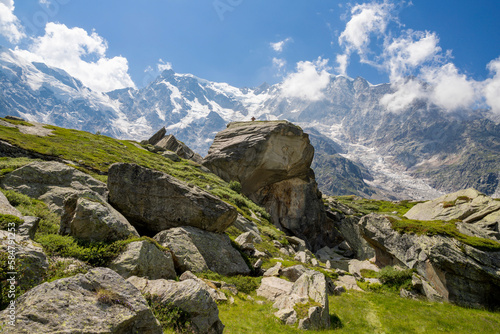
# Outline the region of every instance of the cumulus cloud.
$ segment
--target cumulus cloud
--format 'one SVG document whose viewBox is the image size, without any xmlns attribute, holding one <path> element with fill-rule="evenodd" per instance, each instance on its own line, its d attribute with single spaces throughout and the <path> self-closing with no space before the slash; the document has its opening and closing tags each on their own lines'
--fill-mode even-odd
<svg viewBox="0 0 500 334">
<path fill-rule="evenodd" d="M 486 99 L 486 103 L 490 106 L 493 113 L 500 115 L 500 57 L 494 60 L 489 63 L 487 67 L 492 74 L 494 78 L 487 79 L 484 83 L 483 93 Z"/>
<path fill-rule="evenodd" d="M 326 88 L 330 81 L 331 76 L 329 72 L 328 59 L 322 59 L 321 57 L 314 61 L 302 61 L 297 64 L 296 72 L 289 74 L 282 83 L 282 93 L 284 97 L 297 98 L 309 101 L 316 101 L 325 97 L 324 90 Z"/>
<path fill-rule="evenodd" d="M 372 3 L 358 4 L 351 9 L 351 18 L 346 25 L 345 29 L 338 38 L 339 44 L 345 48 L 346 54 L 349 54 L 355 51 L 361 56 L 362 61 L 367 61 L 366 55 L 371 38 L 372 35 L 380 35 L 384 33 L 388 23 L 391 18 L 391 12 L 393 8 L 393 5 L 389 3 L 378 3 L 374 2 Z"/>
<path fill-rule="evenodd" d="M 45 30 L 45 35 L 33 39 L 33 42 L 27 50 L 21 50 L 16 48 L 15 52 L 32 61 L 38 61 L 43 62 L 50 66 L 57 67 L 63 69 L 73 76 L 82 81 L 83 84 L 92 89 L 101 92 L 105 92 L 117 89 L 129 87 L 136 87 L 128 73 L 128 62 L 126 58 L 120 56 L 109 58 L 106 55 L 108 47 L 107 42 L 100 36 L 95 31 L 89 34 L 83 29 L 79 28 L 68 28 L 65 24 L 51 23 L 47 23 Z"/>
<path fill-rule="evenodd" d="M 500 114 L 500 59 L 492 60 L 487 66 L 493 76 L 483 82 L 478 82 L 468 77 L 453 64 L 450 50 L 443 51 L 439 44 L 439 37 L 435 32 L 423 31 L 404 30 L 399 22 L 396 14 L 398 5 L 387 0 L 383 2 L 374 1 L 352 7 L 345 29 L 339 36 L 338 41 L 343 51 L 336 56 L 337 67 L 335 68 L 338 73 L 346 75 L 352 53 L 358 53 L 360 61 L 387 73 L 394 91 L 384 96 L 379 102 L 389 111 L 397 112 L 406 108 L 417 100 L 425 100 L 439 106 L 444 110 L 451 111 L 474 107 L 486 103 L 493 112 Z M 389 28 L 389 23 L 396 23 L 397 29 Z"/>
<path fill-rule="evenodd" d="M 275 51 L 279 53 L 281 53 L 283 50 L 286 44 L 292 41 L 293 40 L 289 37 L 281 41 L 274 43 L 270 43 L 271 48 Z"/>
<path fill-rule="evenodd" d="M 26 37 L 22 27 L 18 18 L 14 15 L 14 11 L 15 7 L 14 4 L 14 0 L 0 0 L 0 34 L 6 38 L 12 43 L 18 43 L 22 38 Z"/>
</svg>

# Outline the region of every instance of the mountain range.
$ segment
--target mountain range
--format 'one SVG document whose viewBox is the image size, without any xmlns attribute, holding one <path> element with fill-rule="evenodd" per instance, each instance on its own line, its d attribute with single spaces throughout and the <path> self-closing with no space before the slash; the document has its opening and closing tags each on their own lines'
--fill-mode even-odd
<svg viewBox="0 0 500 334">
<path fill-rule="evenodd" d="M 172 134 L 202 156 L 206 155 L 216 133 L 233 121 L 250 120 L 253 116 L 258 120 L 286 119 L 299 125 L 308 133 L 315 148 L 315 159 L 312 166 L 322 192 L 331 195 L 357 195 L 376 198 L 420 200 L 434 198 L 444 193 L 472 187 L 488 195 L 500 198 L 500 123 L 488 117 L 487 110 L 464 110 L 448 112 L 424 100 L 417 100 L 399 113 L 390 113 L 380 102 L 380 98 L 395 91 L 390 84 L 373 85 L 364 79 L 332 75 L 320 99 L 306 100 L 285 95 L 282 83 L 272 85 L 264 84 L 255 88 L 237 88 L 225 83 L 217 83 L 169 70 L 165 71 L 142 89 L 129 88 L 103 93 L 93 91 L 63 70 L 28 61 L 6 48 L 0 47 L 0 116 L 12 115 L 35 121 L 127 139 L 141 140 L 149 137 L 163 126 Z"/>
</svg>

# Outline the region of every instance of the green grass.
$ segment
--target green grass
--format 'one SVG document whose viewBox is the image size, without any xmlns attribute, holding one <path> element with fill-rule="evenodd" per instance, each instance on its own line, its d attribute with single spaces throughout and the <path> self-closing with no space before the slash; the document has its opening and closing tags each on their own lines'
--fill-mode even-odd
<svg viewBox="0 0 500 334">
<path fill-rule="evenodd" d="M 459 232 L 456 226 L 456 220 L 448 221 L 422 221 L 407 219 L 406 218 L 398 219 L 391 217 L 386 217 L 391 223 L 393 229 L 402 233 L 413 233 L 421 235 L 439 235 L 448 236 L 457 239 L 463 243 L 481 250 L 488 251 L 500 251 L 500 243 L 489 239 L 469 236 Z"/>
<path fill-rule="evenodd" d="M 358 292 L 350 291 L 339 296 L 329 296 L 330 317 L 335 328 L 328 330 L 318 331 L 317 333 L 419 333 L 452 333 L 456 334 L 485 333 L 497 333 L 500 326 L 500 314 L 482 310 L 467 309 L 445 303 L 441 304 L 423 301 L 417 301 L 397 297 L 391 293 Z M 219 305 L 220 317 L 225 327 L 224 333 L 233 334 L 268 334 L 303 333 L 305 332 L 296 328 L 282 324 L 273 314 L 277 309 L 272 308 L 272 303 L 268 302 L 262 305 L 236 297 L 233 305 L 227 303 Z"/>
<path fill-rule="evenodd" d="M 4 121 L 15 125 L 19 125 L 33 127 L 34 125 L 28 122 L 19 120 L 8 119 L 4 118 L 0 118 L 0 119 Z"/>
<path fill-rule="evenodd" d="M 11 172 L 16 169 L 33 162 L 36 161 L 40 161 L 37 159 L 32 159 L 23 157 L 15 158 L 4 157 L 0 157 L 0 176 L 4 175 Z"/>
<path fill-rule="evenodd" d="M 395 202 L 379 200 L 367 199 L 352 195 L 348 196 L 333 196 L 334 199 L 343 204 L 344 204 L 363 215 L 374 213 L 391 213 L 396 212 L 396 214 L 401 216 L 405 214 L 414 206 L 419 202 L 411 202 L 406 200 Z"/>
<path fill-rule="evenodd" d="M 255 291 L 260 285 L 262 277 L 255 277 L 239 275 L 233 276 L 224 276 L 217 273 L 210 271 L 199 273 L 195 274 L 200 278 L 217 281 L 223 281 L 227 283 L 235 285 L 239 292 L 243 292 L 244 293 L 249 294 Z"/>
<path fill-rule="evenodd" d="M 0 214 L 0 230 L 10 230 L 17 231 L 17 229 L 22 223 L 23 225 L 23 220 L 15 216 L 11 215 Z"/>
</svg>

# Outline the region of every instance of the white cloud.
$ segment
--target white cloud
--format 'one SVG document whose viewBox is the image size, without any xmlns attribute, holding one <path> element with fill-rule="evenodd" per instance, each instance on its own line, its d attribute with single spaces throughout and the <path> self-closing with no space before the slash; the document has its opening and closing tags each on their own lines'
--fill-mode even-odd
<svg viewBox="0 0 500 334">
<path fill-rule="evenodd" d="M 347 55 L 355 51 L 361 56 L 362 61 L 367 61 L 365 54 L 370 43 L 370 39 L 373 34 L 380 35 L 386 31 L 387 24 L 391 17 L 392 4 L 384 2 L 385 3 L 379 3 L 373 2 L 354 6 L 351 10 L 351 18 L 347 24 L 345 29 L 340 35 L 338 40 L 340 45 L 344 47 Z"/>
<path fill-rule="evenodd" d="M 19 20 L 14 14 L 14 10 L 15 8 L 14 4 L 14 0 L 0 0 L 0 34 L 7 38 L 11 43 L 18 43 L 22 38 L 26 37 L 22 27 Z"/>
<path fill-rule="evenodd" d="M 286 44 L 292 41 L 293 40 L 289 37 L 281 41 L 274 43 L 270 43 L 271 48 L 275 51 L 279 53 L 281 53 L 283 50 Z"/>
<path fill-rule="evenodd" d="M 274 67 L 279 70 L 282 70 L 286 65 L 286 60 L 279 58 L 273 58 L 272 62 Z"/>
<path fill-rule="evenodd" d="M 425 68 L 422 71 L 422 76 L 425 81 L 431 84 L 432 90 L 429 97 L 430 101 L 447 110 L 453 110 L 470 107 L 474 103 L 477 98 L 475 90 L 476 82 L 467 79 L 466 75 L 460 74 L 454 64 L 448 63 L 441 67 Z"/>
<path fill-rule="evenodd" d="M 389 72 L 391 81 L 401 80 L 405 76 L 412 74 L 412 71 L 425 63 L 433 60 L 437 60 L 442 49 L 438 45 L 439 39 L 435 33 L 415 31 L 406 31 L 404 35 L 398 38 L 393 39 L 392 42 L 386 42 L 384 50 L 385 66 Z"/>
<path fill-rule="evenodd" d="M 162 72 L 166 70 L 171 70 L 172 68 L 172 64 L 170 62 L 166 62 L 161 59 L 159 59 L 159 63 L 157 65 L 158 71 Z"/>
<path fill-rule="evenodd" d="M 409 106 L 415 101 L 419 99 L 425 98 L 426 94 L 423 87 L 421 83 L 415 80 L 410 80 L 396 84 L 396 88 L 394 93 L 384 95 L 381 99 L 380 102 L 388 111 L 396 113 L 400 112 Z"/>
<path fill-rule="evenodd" d="M 483 91 L 486 101 L 486 103 L 490 106 L 493 113 L 500 115 L 500 57 L 490 62 L 487 67 L 493 75 L 494 78 L 488 79 L 484 82 L 484 86 Z"/>
<path fill-rule="evenodd" d="M 45 36 L 35 37 L 28 50 L 21 50 L 16 48 L 15 52 L 32 61 L 38 61 L 43 62 L 50 66 L 61 68 L 68 72 L 71 75 L 82 81 L 83 84 L 92 89 L 101 92 L 105 92 L 117 89 L 129 87 L 136 87 L 128 73 L 128 63 L 127 59 L 121 56 L 110 58 L 105 57 L 108 46 L 106 41 L 94 31 L 90 35 L 84 30 L 80 28 L 69 28 L 63 24 L 53 23 L 48 23 L 45 28 Z"/>
<path fill-rule="evenodd" d="M 302 61 L 297 64 L 297 71 L 288 75 L 282 83 L 282 93 L 284 97 L 298 98 L 309 101 L 316 101 L 324 98 L 324 89 L 326 88 L 330 81 L 331 76 L 329 72 L 330 68 L 328 66 L 328 59 L 322 59 L 321 57 L 312 62 L 308 61 Z"/>
</svg>

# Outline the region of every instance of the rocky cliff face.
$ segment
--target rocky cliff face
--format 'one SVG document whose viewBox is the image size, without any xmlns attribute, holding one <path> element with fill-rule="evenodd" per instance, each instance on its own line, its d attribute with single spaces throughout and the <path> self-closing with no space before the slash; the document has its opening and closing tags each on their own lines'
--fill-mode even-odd
<svg viewBox="0 0 500 334">
<path fill-rule="evenodd" d="M 311 166 L 314 150 L 307 135 L 298 127 L 286 121 L 273 121 L 269 122 L 242 122 L 229 124 L 226 130 L 219 132 L 216 136 L 203 164 L 226 181 L 237 181 L 241 183 L 243 193 L 256 202 L 264 206 L 271 215 L 273 223 L 279 228 L 289 233 L 304 239 L 315 249 L 320 248 L 331 243 L 333 231 L 331 227 L 331 222 L 327 219 Z"/>
</svg>

